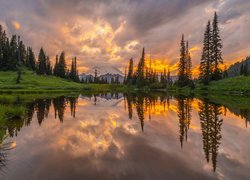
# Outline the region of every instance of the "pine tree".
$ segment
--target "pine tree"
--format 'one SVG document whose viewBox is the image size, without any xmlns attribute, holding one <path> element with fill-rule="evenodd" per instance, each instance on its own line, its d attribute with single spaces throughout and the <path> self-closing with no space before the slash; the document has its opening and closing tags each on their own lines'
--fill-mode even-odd
<svg viewBox="0 0 250 180">
<path fill-rule="evenodd" d="M 37 72 L 38 74 L 42 74 L 42 75 L 46 74 L 46 55 L 43 49 L 44 48 L 41 48 L 39 54 L 38 59 Z"/>
<path fill-rule="evenodd" d="M 133 59 L 131 58 L 129 62 L 129 66 L 127 78 L 127 82 L 128 84 L 132 84 L 134 71 L 133 70 L 134 66 L 133 68 Z"/>
<path fill-rule="evenodd" d="M 23 41 L 20 40 L 20 36 L 18 36 L 18 63 L 19 67 L 21 65 L 25 65 L 27 66 L 26 62 L 26 58 L 27 54 L 25 45 L 24 45 Z"/>
<path fill-rule="evenodd" d="M 137 75 L 137 82 L 136 82 L 138 87 L 141 87 L 145 85 L 144 79 L 145 75 L 145 48 L 143 48 L 142 53 L 141 59 L 140 60 L 138 64 Z"/>
<path fill-rule="evenodd" d="M 26 58 L 27 60 L 26 61 L 27 67 L 31 70 L 35 71 L 36 69 L 36 62 L 34 53 L 31 47 L 28 47 L 27 50 L 27 54 Z"/>
<path fill-rule="evenodd" d="M 15 35 L 13 35 L 10 42 L 10 52 L 9 50 L 10 55 L 8 60 L 7 67 L 8 70 L 17 70 L 19 57 L 18 51 L 18 47 L 17 36 Z"/>
<path fill-rule="evenodd" d="M 53 71 L 53 75 L 55 76 L 59 76 L 58 73 L 58 62 L 59 64 L 58 59 L 58 55 L 56 55 L 56 60 Z"/>
<path fill-rule="evenodd" d="M 201 60 L 199 69 L 200 71 L 200 78 L 205 85 L 208 85 L 211 79 L 212 69 L 212 61 L 213 63 L 212 54 L 212 34 L 210 22 L 209 20 L 208 23 L 206 27 L 206 30 L 204 36 L 203 48 Z"/>
<path fill-rule="evenodd" d="M 63 51 L 60 56 L 57 68 L 57 72 L 59 77 L 64 78 L 66 77 L 66 69 L 67 71 L 65 57 L 65 52 Z"/>
<path fill-rule="evenodd" d="M 69 75 L 71 80 L 74 80 L 75 68 L 74 70 L 75 66 L 74 63 L 74 59 L 72 58 L 71 66 L 70 75 Z"/>
<path fill-rule="evenodd" d="M 52 75 L 52 69 L 50 59 L 48 55 L 46 58 L 46 74 L 48 75 Z"/>
<path fill-rule="evenodd" d="M 216 12 L 215 11 L 212 27 L 213 25 L 212 32 L 212 61 L 213 67 L 212 78 L 213 80 L 217 80 L 221 79 L 221 72 L 222 72 L 220 68 L 219 67 L 220 64 L 223 64 L 222 51 L 222 44 L 221 39 L 219 34 L 220 34 L 219 28 L 218 25 L 218 17 Z"/>
<path fill-rule="evenodd" d="M 191 80 L 192 82 L 192 69 L 191 54 L 190 56 L 188 41 L 186 43 L 186 57 L 185 55 L 186 59 L 186 78 L 188 82 L 187 82 L 188 84 Z"/>
<path fill-rule="evenodd" d="M 69 77 L 72 81 L 79 82 L 79 78 L 77 70 L 77 64 L 76 57 L 74 58 L 72 58 L 71 69 L 69 75 Z"/>
<path fill-rule="evenodd" d="M 181 44 L 180 42 L 181 47 L 180 52 L 180 56 L 178 71 L 178 84 L 181 88 L 182 87 L 186 85 L 186 76 L 185 72 L 186 68 L 186 49 L 185 44 L 184 35 L 182 35 Z"/>
</svg>

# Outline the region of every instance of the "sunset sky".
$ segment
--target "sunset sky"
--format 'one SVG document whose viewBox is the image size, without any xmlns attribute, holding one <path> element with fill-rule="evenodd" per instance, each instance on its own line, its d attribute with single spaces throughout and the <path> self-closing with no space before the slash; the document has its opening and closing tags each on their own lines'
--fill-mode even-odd
<svg viewBox="0 0 250 180">
<path fill-rule="evenodd" d="M 212 19 L 215 10 L 219 16 L 221 35 L 223 42 L 223 55 L 225 63 L 230 64 L 247 56 L 250 55 L 250 0 L 69 0 L 0 0 L 0 24 L 2 24 L 9 34 L 19 34 L 28 46 L 32 46 L 37 54 L 42 45 L 52 60 L 61 50 L 65 50 L 69 65 L 72 57 L 77 55 L 80 72 L 84 72 L 89 71 L 92 67 L 97 65 L 101 67 L 115 67 L 121 70 L 128 64 L 128 60 L 132 57 L 137 61 L 141 53 L 141 48 L 145 45 L 147 56 L 165 64 L 175 67 L 178 61 L 179 51 L 179 44 L 182 32 L 188 41 L 189 39 L 194 69 L 195 69 L 199 63 L 204 29 L 208 19 Z"/>
</svg>

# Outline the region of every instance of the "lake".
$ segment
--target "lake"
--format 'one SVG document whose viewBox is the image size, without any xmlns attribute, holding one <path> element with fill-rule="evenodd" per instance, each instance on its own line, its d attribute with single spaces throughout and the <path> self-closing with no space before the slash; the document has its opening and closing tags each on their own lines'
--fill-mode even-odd
<svg viewBox="0 0 250 180">
<path fill-rule="evenodd" d="M 67 96 L 61 96 L 46 98 L 34 98 L 28 101 L 23 100 L 21 95 L 17 96 L 17 102 L 26 108 L 25 113 L 20 119 L 9 119 L 5 125 L 0 126 L 5 135 L 0 147 L 0 179 L 26 179 L 52 179 L 133 179 L 137 180 L 142 179 L 250 179 L 250 146 L 249 142 L 250 136 L 250 115 L 249 98 L 237 97 L 212 98 L 208 97 L 188 97 L 180 95 L 152 94 L 134 94 L 108 93 L 106 94 Z M 7 102 L 2 102 L 2 108 Z"/>
</svg>

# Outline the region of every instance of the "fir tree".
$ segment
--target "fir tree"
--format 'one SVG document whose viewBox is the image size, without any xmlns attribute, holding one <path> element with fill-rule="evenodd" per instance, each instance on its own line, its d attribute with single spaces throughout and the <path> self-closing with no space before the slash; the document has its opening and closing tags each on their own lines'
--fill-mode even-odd
<svg viewBox="0 0 250 180">
<path fill-rule="evenodd" d="M 34 53 L 31 47 L 28 47 L 27 50 L 27 54 L 26 58 L 27 60 L 26 61 L 27 67 L 31 70 L 35 71 L 36 69 L 36 62 Z"/>
<path fill-rule="evenodd" d="M 8 60 L 7 67 L 8 70 L 17 70 L 19 57 L 18 52 L 18 47 L 17 36 L 15 35 L 13 35 L 10 42 L 10 49 L 9 54 L 10 52 L 9 56 L 10 55 Z"/>
<path fill-rule="evenodd" d="M 127 82 L 128 84 L 132 84 L 134 71 L 133 70 L 134 66 L 133 68 L 133 59 L 131 58 L 129 62 L 129 66 L 127 78 Z"/>
<path fill-rule="evenodd" d="M 44 48 L 41 48 L 39 54 L 38 58 L 37 73 L 39 74 L 43 74 L 41 75 L 46 74 L 46 55 L 43 49 Z"/>
<path fill-rule="evenodd" d="M 58 62 L 59 64 L 58 59 L 58 55 L 56 55 L 56 60 L 53 71 L 53 75 L 55 76 L 59 76 L 58 73 Z"/>
<path fill-rule="evenodd" d="M 218 25 L 218 17 L 216 12 L 215 11 L 212 27 L 213 25 L 212 32 L 212 61 L 213 67 L 212 78 L 213 80 L 217 80 L 221 79 L 221 69 L 219 67 L 220 64 L 223 64 L 222 51 L 222 44 L 220 36 L 220 33 Z"/>
<path fill-rule="evenodd" d="M 52 69 L 50 59 L 48 55 L 46 58 L 46 74 L 48 75 L 52 75 Z"/>
<path fill-rule="evenodd" d="M 140 60 L 138 64 L 137 73 L 137 82 L 136 82 L 138 87 L 143 87 L 141 86 L 145 85 L 144 79 L 145 75 L 145 48 L 143 48 L 142 53 L 141 59 Z"/>
<path fill-rule="evenodd" d="M 206 30 L 204 36 L 203 48 L 201 60 L 199 69 L 200 71 L 200 78 L 205 85 L 208 85 L 211 79 L 212 69 L 212 49 L 213 48 L 212 43 L 212 34 L 210 22 L 209 20 L 208 23 L 206 27 Z"/>
<path fill-rule="evenodd" d="M 62 52 L 60 56 L 57 68 L 57 72 L 59 77 L 64 78 L 66 77 L 66 69 L 67 71 L 65 57 L 65 52 Z"/>
<path fill-rule="evenodd" d="M 183 34 L 182 37 L 180 45 L 181 46 L 180 51 L 180 58 L 178 68 L 178 84 L 181 88 L 182 87 L 186 85 L 186 72 L 185 74 L 186 70 L 185 72 L 186 68 L 186 50 L 184 36 Z"/>
<path fill-rule="evenodd" d="M 186 57 L 185 55 L 186 59 L 186 78 L 189 84 L 190 81 L 192 81 L 192 69 L 191 54 L 190 56 L 188 41 L 186 43 Z"/>
</svg>

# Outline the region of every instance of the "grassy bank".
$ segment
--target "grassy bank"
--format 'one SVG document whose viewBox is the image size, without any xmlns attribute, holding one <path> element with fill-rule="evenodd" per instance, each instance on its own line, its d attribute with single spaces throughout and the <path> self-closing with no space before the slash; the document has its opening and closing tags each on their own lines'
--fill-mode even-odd
<svg viewBox="0 0 250 180">
<path fill-rule="evenodd" d="M 123 90 L 124 87 L 121 85 L 98 84 L 86 84 L 76 83 L 69 80 L 64 79 L 52 76 L 37 75 L 31 71 L 22 71 L 20 83 L 16 84 L 17 72 L 12 72 L 8 71 L 10 72 L 0 72 L 0 93 L 55 93 L 73 92 L 88 91 L 98 92 L 109 91 L 119 91 Z"/>
<path fill-rule="evenodd" d="M 218 81 L 212 81 L 209 86 L 205 86 L 197 83 L 195 91 L 198 92 L 205 92 L 213 94 L 215 93 L 218 94 L 237 94 L 241 95 L 242 94 L 246 95 L 250 95 L 250 77 L 238 76 L 240 77 L 237 77 L 229 78 Z"/>
</svg>

